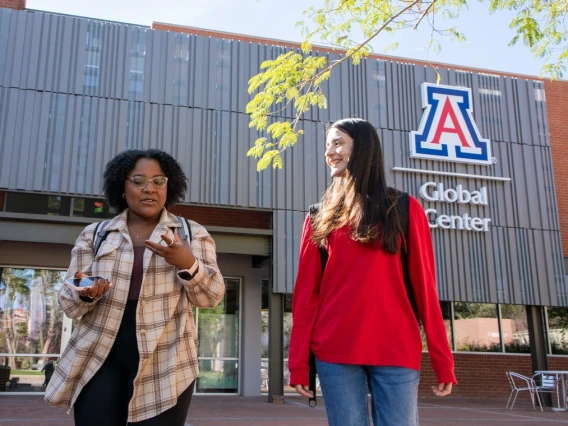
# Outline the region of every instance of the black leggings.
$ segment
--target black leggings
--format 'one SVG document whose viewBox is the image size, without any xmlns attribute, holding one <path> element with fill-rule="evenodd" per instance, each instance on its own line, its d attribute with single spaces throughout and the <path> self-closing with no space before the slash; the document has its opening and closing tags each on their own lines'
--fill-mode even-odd
<svg viewBox="0 0 568 426">
<path fill-rule="evenodd" d="M 137 372 L 139 361 L 139 354 L 137 349 L 135 316 L 137 300 L 128 300 L 121 325 L 111 352 L 99 370 L 82 390 L 74 405 L 74 412 L 75 426 L 127 426 L 128 405 L 133 394 L 133 382 Z M 185 423 L 195 383 L 194 381 L 179 397 L 176 405 L 157 416 L 140 422 L 128 423 L 128 425 L 151 426 L 183 426 Z"/>
</svg>

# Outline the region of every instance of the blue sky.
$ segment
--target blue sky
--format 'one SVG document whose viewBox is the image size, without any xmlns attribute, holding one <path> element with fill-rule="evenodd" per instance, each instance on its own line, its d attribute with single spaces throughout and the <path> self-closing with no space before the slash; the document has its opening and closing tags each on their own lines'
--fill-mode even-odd
<svg viewBox="0 0 568 426">
<path fill-rule="evenodd" d="M 170 23 L 292 41 L 301 41 L 301 34 L 294 24 L 303 18 L 302 12 L 309 7 L 322 5 L 324 0 L 163 0 L 159 1 L 137 0 L 26 0 L 28 8 L 150 26 L 154 21 Z M 401 57 L 509 72 L 539 76 L 544 61 L 535 58 L 524 46 L 507 47 L 514 34 L 508 27 L 512 14 L 505 12 L 489 15 L 486 3 L 473 2 L 460 20 L 452 22 L 467 38 L 466 44 L 443 39 L 441 53 L 428 52 L 424 45 L 429 36 L 429 31 L 409 31 L 397 34 L 396 38 L 384 36 L 374 43 L 374 52 L 383 53 L 383 48 L 396 41 L 400 42 L 399 48 L 389 54 Z"/>
</svg>

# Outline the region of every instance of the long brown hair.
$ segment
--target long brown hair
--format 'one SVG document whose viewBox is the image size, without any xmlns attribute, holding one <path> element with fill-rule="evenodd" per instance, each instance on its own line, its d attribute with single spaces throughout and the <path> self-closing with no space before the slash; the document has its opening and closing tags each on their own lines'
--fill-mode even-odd
<svg viewBox="0 0 568 426">
<path fill-rule="evenodd" d="M 401 248 L 400 240 L 402 236 L 402 247 L 406 252 L 406 242 L 397 208 L 399 191 L 386 186 L 383 154 L 379 137 L 374 127 L 368 122 L 361 119 L 352 118 L 336 121 L 328 130 L 335 128 L 349 135 L 353 140 L 353 148 L 344 176 L 335 177 L 321 199 L 323 206 L 313 219 L 312 241 L 319 245 L 324 245 L 326 239 L 333 230 L 347 225 L 351 226 L 351 236 L 353 240 L 366 243 L 378 242 L 387 253 L 398 254 Z"/>
</svg>

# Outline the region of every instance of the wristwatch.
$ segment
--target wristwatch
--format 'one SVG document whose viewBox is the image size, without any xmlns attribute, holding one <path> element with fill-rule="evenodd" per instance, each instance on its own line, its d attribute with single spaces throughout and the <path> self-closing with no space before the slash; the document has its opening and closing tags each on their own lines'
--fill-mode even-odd
<svg viewBox="0 0 568 426">
<path fill-rule="evenodd" d="M 196 258 L 194 263 L 189 269 L 185 269 L 178 271 L 178 277 L 186 281 L 190 280 L 195 276 L 198 271 L 199 264 L 197 259 Z"/>
</svg>

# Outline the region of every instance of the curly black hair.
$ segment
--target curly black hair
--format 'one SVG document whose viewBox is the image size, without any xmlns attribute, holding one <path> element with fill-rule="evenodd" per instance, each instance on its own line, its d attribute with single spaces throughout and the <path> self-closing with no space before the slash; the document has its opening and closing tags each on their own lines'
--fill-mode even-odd
<svg viewBox="0 0 568 426">
<path fill-rule="evenodd" d="M 167 188 L 167 196 L 165 204 L 166 207 L 175 204 L 184 199 L 185 194 L 187 190 L 187 178 L 180 164 L 170 155 L 165 152 L 156 149 L 142 150 L 136 150 L 132 149 L 121 152 L 108 162 L 105 168 L 103 179 L 103 192 L 110 206 L 117 209 L 120 212 L 124 211 L 128 206 L 124 197 L 122 196 L 125 190 L 125 182 L 129 173 L 133 170 L 138 160 L 143 158 L 156 160 L 159 164 L 165 175 L 168 179 Z"/>
</svg>

